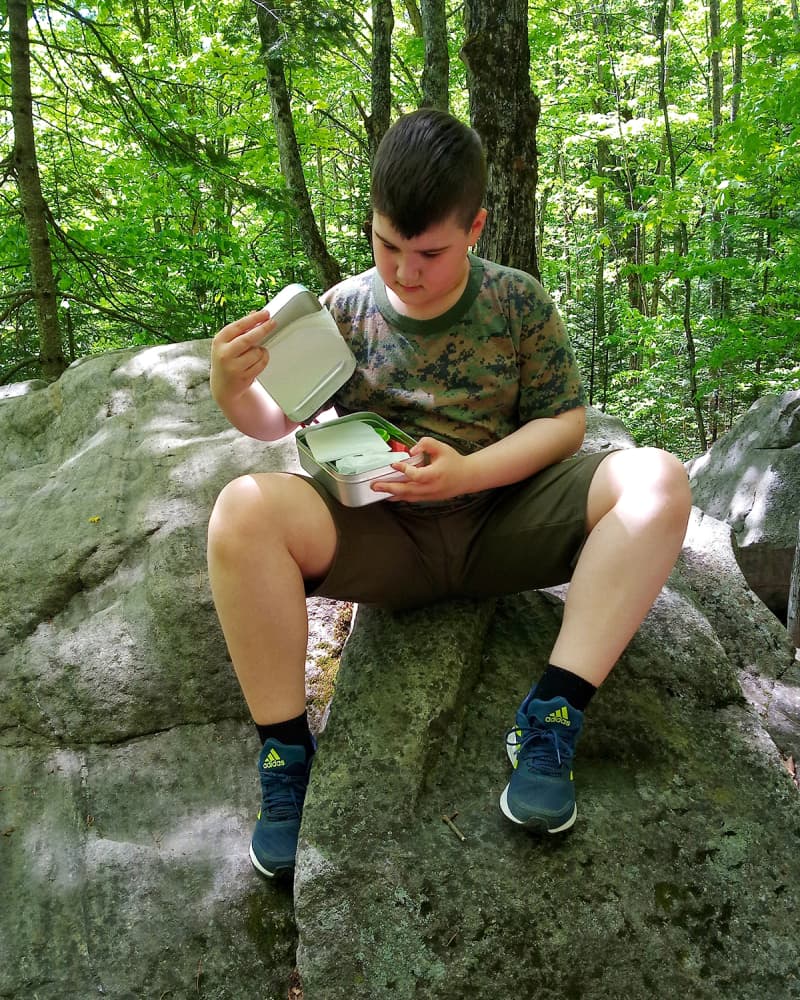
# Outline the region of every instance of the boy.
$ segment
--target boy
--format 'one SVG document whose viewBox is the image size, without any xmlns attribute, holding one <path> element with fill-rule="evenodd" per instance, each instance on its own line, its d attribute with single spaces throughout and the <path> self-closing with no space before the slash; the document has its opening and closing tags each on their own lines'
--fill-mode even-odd
<svg viewBox="0 0 800 1000">
<path fill-rule="evenodd" d="M 691 503 L 687 477 L 678 459 L 652 448 L 575 457 L 585 430 L 584 398 L 573 354 L 554 304 L 533 277 L 470 255 L 484 225 L 485 161 L 478 134 L 443 112 L 426 109 L 400 118 L 381 142 L 372 171 L 374 268 L 329 290 L 322 298 L 357 358 L 357 371 L 333 399 L 340 412 L 375 410 L 419 440 L 414 450 L 430 457 L 425 467 L 396 466 L 406 478 L 373 484 L 389 501 L 354 509 L 344 508 L 311 479 L 291 474 L 247 475 L 226 486 L 217 501 L 209 528 L 209 568 L 214 599 L 240 685 L 260 734 L 262 802 L 250 849 L 252 864 L 268 877 L 293 868 L 302 807 L 315 747 L 305 715 L 306 596 L 327 596 L 403 609 L 454 596 L 479 598 L 570 582 L 561 629 L 547 666 L 522 703 L 506 742 L 514 768 L 499 804 L 513 823 L 555 834 L 571 827 L 576 815 L 571 762 L 586 708 L 656 598 L 680 551 Z M 269 362 L 260 341 L 273 329 L 267 314 L 258 311 L 223 328 L 213 340 L 211 390 L 226 416 L 241 431 L 260 440 L 275 440 L 294 429 L 255 378 Z"/>
</svg>

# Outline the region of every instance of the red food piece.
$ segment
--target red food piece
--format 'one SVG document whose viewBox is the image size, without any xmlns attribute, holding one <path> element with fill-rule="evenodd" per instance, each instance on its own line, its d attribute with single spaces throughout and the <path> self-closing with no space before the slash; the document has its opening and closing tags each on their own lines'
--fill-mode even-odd
<svg viewBox="0 0 800 1000">
<path fill-rule="evenodd" d="M 396 439 L 390 439 L 389 443 L 392 452 L 402 452 L 409 453 L 409 447 L 402 442 Z"/>
</svg>

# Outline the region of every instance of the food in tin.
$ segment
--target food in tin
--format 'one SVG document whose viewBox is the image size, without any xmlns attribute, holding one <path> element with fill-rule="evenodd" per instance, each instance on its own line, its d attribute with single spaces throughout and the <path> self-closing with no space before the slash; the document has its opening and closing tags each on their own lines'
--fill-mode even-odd
<svg viewBox="0 0 800 1000">
<path fill-rule="evenodd" d="M 408 453 L 408 446 L 394 438 L 383 428 L 377 427 L 366 421 L 350 421 L 342 423 L 334 423 L 309 430 L 306 434 L 306 443 L 314 458 L 320 464 L 331 464 L 339 474 L 349 475 L 369 471 L 386 466 L 393 462 L 406 460 L 410 457 Z"/>
</svg>

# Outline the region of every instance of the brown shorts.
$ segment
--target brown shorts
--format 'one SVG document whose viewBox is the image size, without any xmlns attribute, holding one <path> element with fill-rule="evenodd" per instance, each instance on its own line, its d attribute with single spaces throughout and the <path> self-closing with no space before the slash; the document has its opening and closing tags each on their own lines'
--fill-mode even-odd
<svg viewBox="0 0 800 1000">
<path fill-rule="evenodd" d="M 337 528 L 338 544 L 334 560 L 326 579 L 307 582 L 307 594 L 380 605 L 395 609 L 416 607 L 453 597 L 485 598 L 562 584 L 569 580 L 586 537 L 586 509 L 589 487 L 597 467 L 610 452 L 574 457 L 550 467 L 520 483 L 484 493 L 457 505 L 421 508 L 414 504 L 384 501 L 358 508 L 344 507 L 314 480 L 307 480 L 326 502 Z"/>
</svg>

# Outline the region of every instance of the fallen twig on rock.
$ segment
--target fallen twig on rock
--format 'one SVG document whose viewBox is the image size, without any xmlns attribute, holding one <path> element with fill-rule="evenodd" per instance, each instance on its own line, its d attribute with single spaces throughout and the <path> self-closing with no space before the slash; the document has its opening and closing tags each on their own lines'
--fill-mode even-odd
<svg viewBox="0 0 800 1000">
<path fill-rule="evenodd" d="M 442 819 L 452 830 L 454 832 L 461 842 L 465 842 L 466 838 L 454 823 L 453 819 L 458 815 L 457 811 L 449 816 L 443 814 Z"/>
</svg>

